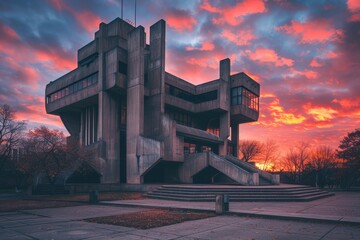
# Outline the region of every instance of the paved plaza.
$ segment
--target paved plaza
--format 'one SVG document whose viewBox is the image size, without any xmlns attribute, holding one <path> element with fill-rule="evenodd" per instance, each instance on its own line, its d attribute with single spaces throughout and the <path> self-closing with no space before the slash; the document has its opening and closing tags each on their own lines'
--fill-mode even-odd
<svg viewBox="0 0 360 240">
<path fill-rule="evenodd" d="M 71 207 L 54 208 L 18 211 L 14 212 L 0 213 L 0 239 L 136 239 L 247 239 L 251 240 L 272 239 L 318 239 L 324 240 L 347 239 L 360 239 L 360 222 L 355 223 L 359 216 L 359 201 L 360 193 L 340 193 L 336 196 L 306 203 L 291 203 L 247 202 L 231 203 L 232 211 L 256 211 L 266 213 L 272 212 L 273 216 L 267 216 L 266 218 L 242 216 L 225 215 L 199 220 L 185 222 L 177 224 L 144 230 L 112 225 L 91 223 L 83 221 L 83 219 L 95 217 L 130 213 L 144 210 L 141 204 L 135 205 L 141 201 L 143 205 L 147 202 L 148 207 L 158 204 L 166 208 L 166 202 L 153 199 L 133 201 L 120 201 L 124 203 L 131 202 L 132 206 L 116 205 L 87 205 Z M 195 209 L 204 209 L 215 203 L 206 203 L 182 202 L 183 207 Z M 296 213 L 312 215 L 313 219 L 305 220 L 301 217 L 290 219 L 278 219 L 276 215 L 292 214 L 296 217 Z M 328 216 L 336 217 L 340 220 L 321 221 Z M 346 216 L 353 219 L 354 223 L 340 221 Z M 178 202 L 173 202 L 174 206 Z"/>
</svg>

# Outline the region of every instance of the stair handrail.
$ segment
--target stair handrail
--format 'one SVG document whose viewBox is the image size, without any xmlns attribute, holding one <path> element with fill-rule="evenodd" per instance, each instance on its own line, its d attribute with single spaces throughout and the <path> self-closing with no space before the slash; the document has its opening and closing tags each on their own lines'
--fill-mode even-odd
<svg viewBox="0 0 360 240">
<path fill-rule="evenodd" d="M 226 155 L 225 158 L 226 159 L 232 162 L 237 165 L 239 165 L 249 170 L 250 168 L 250 171 L 257 172 L 259 175 L 267 180 L 268 180 L 272 183 L 277 184 L 276 180 L 274 175 L 259 169 L 256 167 L 247 162 L 241 160 L 235 157 L 228 155 Z"/>
</svg>

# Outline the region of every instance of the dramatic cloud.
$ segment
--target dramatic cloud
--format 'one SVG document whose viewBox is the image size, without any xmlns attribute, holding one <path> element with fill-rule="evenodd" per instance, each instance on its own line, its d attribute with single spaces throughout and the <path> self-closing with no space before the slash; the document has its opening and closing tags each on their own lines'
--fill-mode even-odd
<svg viewBox="0 0 360 240">
<path fill-rule="evenodd" d="M 335 41 L 340 40 L 343 34 L 340 29 L 336 29 L 325 19 L 322 19 L 314 21 L 310 21 L 303 23 L 297 22 L 299 21 L 292 20 L 290 25 L 288 25 L 277 27 L 277 30 L 282 31 L 295 37 L 299 38 L 301 43 L 323 42 L 328 41 Z"/>
<path fill-rule="evenodd" d="M 179 32 L 187 31 L 191 31 L 193 29 L 197 22 L 197 20 L 187 11 L 179 9 L 170 9 L 166 14 L 166 18 L 168 26 L 174 29 Z"/>
<path fill-rule="evenodd" d="M 211 13 L 216 13 L 221 16 L 212 17 L 212 21 L 216 24 L 222 24 L 226 23 L 233 26 L 240 24 L 245 16 L 253 14 L 262 13 L 266 11 L 265 3 L 261 0 L 245 0 L 236 4 L 232 6 L 224 6 L 221 8 L 217 8 L 211 5 L 209 1 L 205 0 L 200 6 L 200 8 Z"/>
<path fill-rule="evenodd" d="M 272 63 L 276 65 L 274 66 L 293 66 L 294 61 L 291 59 L 279 56 L 274 50 L 270 49 L 263 48 L 259 48 L 255 50 L 257 51 L 252 52 L 247 50 L 248 56 L 251 60 L 256 61 L 262 63 Z"/>
</svg>

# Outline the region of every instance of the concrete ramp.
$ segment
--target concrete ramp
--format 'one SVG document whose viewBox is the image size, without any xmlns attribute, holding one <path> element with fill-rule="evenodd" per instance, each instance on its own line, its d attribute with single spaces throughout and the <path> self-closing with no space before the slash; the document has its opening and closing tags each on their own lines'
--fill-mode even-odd
<svg viewBox="0 0 360 240">
<path fill-rule="evenodd" d="M 280 184 L 280 178 L 279 174 L 271 174 L 267 172 L 261 170 L 250 163 L 246 162 L 232 156 L 227 155 L 225 158 L 228 161 L 242 168 L 247 171 L 260 174 L 259 175 L 259 179 L 260 185 L 276 185 Z M 260 184 L 262 183 L 269 183 L 267 184 Z"/>
<path fill-rule="evenodd" d="M 210 166 L 234 181 L 239 184 L 252 186 L 259 185 L 259 174 L 256 172 L 250 172 L 244 169 L 240 166 L 235 164 L 227 159 L 210 152 L 202 153 L 191 154 L 187 156 L 183 164 L 179 169 L 179 177 L 181 182 L 188 183 L 193 183 L 193 177 L 201 171 Z"/>
</svg>

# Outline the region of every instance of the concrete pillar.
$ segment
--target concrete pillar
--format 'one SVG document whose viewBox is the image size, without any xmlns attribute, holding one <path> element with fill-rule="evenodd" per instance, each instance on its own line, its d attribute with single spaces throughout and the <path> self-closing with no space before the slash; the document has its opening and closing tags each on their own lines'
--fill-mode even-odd
<svg viewBox="0 0 360 240">
<path fill-rule="evenodd" d="M 150 27 L 150 56 L 148 70 L 148 82 L 149 96 L 146 101 L 145 116 L 147 120 L 145 128 L 145 135 L 154 139 L 159 140 L 163 139 L 162 125 L 162 121 L 161 117 L 164 112 L 165 104 L 165 20 L 161 20 L 156 23 Z"/>
<path fill-rule="evenodd" d="M 226 58 L 228 59 L 221 60 L 220 63 L 220 79 L 223 80 L 221 84 L 225 84 L 225 88 L 227 89 L 225 98 L 221 100 L 226 101 L 229 110 L 228 111 L 221 114 L 220 119 L 220 138 L 224 139 L 224 141 L 222 145 L 220 145 L 219 150 L 219 154 L 222 155 L 226 155 L 227 153 L 227 138 L 229 137 L 230 131 L 230 82 L 229 84 L 230 76 L 230 59 Z"/>
<path fill-rule="evenodd" d="M 234 157 L 238 157 L 238 152 L 239 136 L 239 124 L 236 123 L 231 125 L 231 132 L 232 148 L 233 150 L 232 154 Z"/>
<path fill-rule="evenodd" d="M 144 129 L 144 58 L 145 36 L 144 28 L 141 25 L 129 33 L 128 38 L 128 54 L 127 99 L 127 126 L 126 130 L 127 146 L 127 152 L 126 156 L 127 166 L 127 183 L 140 183 L 139 162 L 140 156 L 138 156 L 139 149 L 137 149 L 140 144 L 140 135 L 143 135 Z"/>
</svg>

